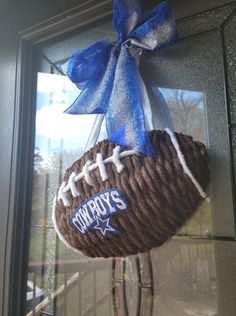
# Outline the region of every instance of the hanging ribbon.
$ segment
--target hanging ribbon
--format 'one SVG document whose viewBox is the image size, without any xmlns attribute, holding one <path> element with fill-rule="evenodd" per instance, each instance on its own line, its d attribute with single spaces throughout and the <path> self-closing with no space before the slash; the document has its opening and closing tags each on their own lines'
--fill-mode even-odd
<svg viewBox="0 0 236 316">
<path fill-rule="evenodd" d="M 154 153 L 147 134 L 145 123 L 145 109 L 150 106 L 147 92 L 139 71 L 139 62 L 143 50 L 154 51 L 168 46 L 175 42 L 177 38 L 176 26 L 169 6 L 165 1 L 157 6 L 145 17 L 143 17 L 143 11 L 139 0 L 114 0 L 114 8 L 113 25 L 118 34 L 118 43 L 114 44 L 106 40 L 102 40 L 94 44 L 88 48 L 77 52 L 61 67 L 69 78 L 74 82 L 81 91 L 78 97 L 74 102 L 65 112 L 71 114 L 105 114 L 108 137 L 111 142 L 128 147 L 134 148 L 139 151 L 148 155 L 153 155 Z M 163 107 L 165 103 L 159 93 L 157 93 L 158 100 Z"/>
</svg>

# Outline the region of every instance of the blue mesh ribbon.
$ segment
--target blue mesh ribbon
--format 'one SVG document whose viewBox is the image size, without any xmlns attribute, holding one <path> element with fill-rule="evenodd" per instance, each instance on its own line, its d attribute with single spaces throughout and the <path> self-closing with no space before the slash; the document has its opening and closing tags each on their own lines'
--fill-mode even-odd
<svg viewBox="0 0 236 316">
<path fill-rule="evenodd" d="M 148 155 L 153 155 L 154 153 L 148 137 L 145 125 L 144 104 L 147 100 L 147 93 L 139 71 L 139 62 L 143 50 L 152 51 L 169 46 L 175 42 L 177 38 L 176 26 L 171 9 L 167 3 L 163 2 L 157 6 L 144 18 L 140 0 L 114 0 L 114 7 L 113 26 L 116 30 L 118 34 L 118 43 L 112 43 L 107 40 L 102 40 L 83 50 L 76 52 L 62 67 L 66 74 L 77 86 L 81 91 L 78 97 L 66 111 L 66 113 L 73 114 L 106 114 L 106 125 L 109 140 L 117 144 L 133 148 Z M 157 93 L 158 105 L 164 108 L 161 111 L 166 113 L 167 120 L 169 120 L 165 107 L 165 103 L 159 91 Z"/>
</svg>

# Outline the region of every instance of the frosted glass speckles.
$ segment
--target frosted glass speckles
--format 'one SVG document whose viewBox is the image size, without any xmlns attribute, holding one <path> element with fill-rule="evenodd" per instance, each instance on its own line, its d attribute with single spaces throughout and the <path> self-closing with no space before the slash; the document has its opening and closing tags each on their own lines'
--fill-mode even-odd
<svg viewBox="0 0 236 316">
<path fill-rule="evenodd" d="M 229 101 L 230 111 L 230 119 L 231 123 L 236 123 L 236 12 L 232 16 L 227 24 L 224 29 L 225 50 L 226 56 L 227 78 L 227 84 Z"/>
<path fill-rule="evenodd" d="M 236 171 L 235 166 L 236 168 L 236 128 L 232 128 L 231 130 L 231 134 L 232 148 L 233 161 L 234 167 L 234 178 L 236 182 Z"/>
<path fill-rule="evenodd" d="M 231 13 L 236 6 L 234 3 L 233 5 L 229 5 L 205 12 L 192 17 L 181 20 L 177 25 L 178 25 L 178 30 L 182 38 L 190 35 L 195 34 L 216 28 L 221 26 Z"/>
</svg>

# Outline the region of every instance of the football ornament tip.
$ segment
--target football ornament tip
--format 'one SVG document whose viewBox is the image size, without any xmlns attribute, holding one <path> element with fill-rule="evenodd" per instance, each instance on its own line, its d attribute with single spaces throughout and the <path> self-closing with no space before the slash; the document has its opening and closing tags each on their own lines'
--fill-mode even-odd
<svg viewBox="0 0 236 316">
<path fill-rule="evenodd" d="M 55 228 L 60 238 L 66 245 L 91 257 L 108 257 L 125 256 L 147 251 L 154 247 L 160 246 L 177 232 L 196 211 L 200 203 L 205 197 L 205 190 L 209 180 L 209 158 L 205 147 L 202 143 L 193 141 L 192 137 L 172 132 L 167 129 L 163 131 L 150 131 L 149 135 L 152 146 L 157 153 L 155 157 L 139 154 L 135 151 L 111 143 L 106 140 L 102 141 L 89 150 L 66 171 L 63 181 L 58 191 L 53 212 L 53 220 Z"/>
</svg>

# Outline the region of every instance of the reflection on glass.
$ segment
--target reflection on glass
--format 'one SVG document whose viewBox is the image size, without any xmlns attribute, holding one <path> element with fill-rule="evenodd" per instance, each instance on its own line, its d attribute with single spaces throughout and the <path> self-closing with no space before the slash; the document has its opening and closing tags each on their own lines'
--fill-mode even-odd
<svg viewBox="0 0 236 316">
<path fill-rule="evenodd" d="M 87 140 L 95 117 L 91 115 L 74 116 L 63 113 L 78 95 L 78 90 L 66 77 L 52 74 L 38 73 L 35 144 L 32 207 L 31 233 L 28 272 L 28 287 L 26 305 L 26 312 L 27 316 L 40 314 L 51 315 L 81 315 L 82 311 L 93 311 L 99 308 L 103 314 L 110 314 L 111 304 L 109 292 L 111 286 L 110 269 L 110 260 L 93 260 L 92 266 L 88 266 L 90 259 L 72 251 L 59 242 L 52 225 L 51 216 L 54 196 L 66 169 L 84 153 Z M 106 133 L 103 125 L 99 139 L 106 138 Z"/>
<path fill-rule="evenodd" d="M 173 122 L 174 127 L 177 132 L 181 132 L 185 134 L 190 135 L 196 140 L 206 143 L 205 122 L 205 93 L 198 91 L 190 91 L 186 90 L 174 89 L 160 88 L 160 90 L 163 95 L 169 109 Z"/>
<path fill-rule="evenodd" d="M 168 243 L 163 247 L 152 250 L 153 265 L 159 267 L 154 270 L 154 277 L 155 291 L 156 295 L 154 301 L 154 309 L 158 311 L 158 315 L 163 316 L 198 316 L 202 315 L 207 316 L 214 316 L 219 315 L 217 309 L 217 286 L 219 286 L 215 264 L 216 256 L 215 249 L 215 245 L 213 241 L 193 240 L 174 240 Z"/>
<path fill-rule="evenodd" d="M 37 101 L 36 128 L 35 146 L 36 146 L 45 162 L 47 162 L 52 167 L 54 163 L 56 153 L 63 152 L 63 168 L 70 165 L 74 161 L 80 158 L 84 151 L 89 133 L 95 117 L 95 115 L 71 115 L 63 113 L 72 103 L 79 94 L 79 91 L 75 85 L 66 77 L 58 75 L 52 74 L 38 73 Z M 102 129 L 100 138 L 105 138 L 106 134 L 104 129 Z"/>
</svg>

